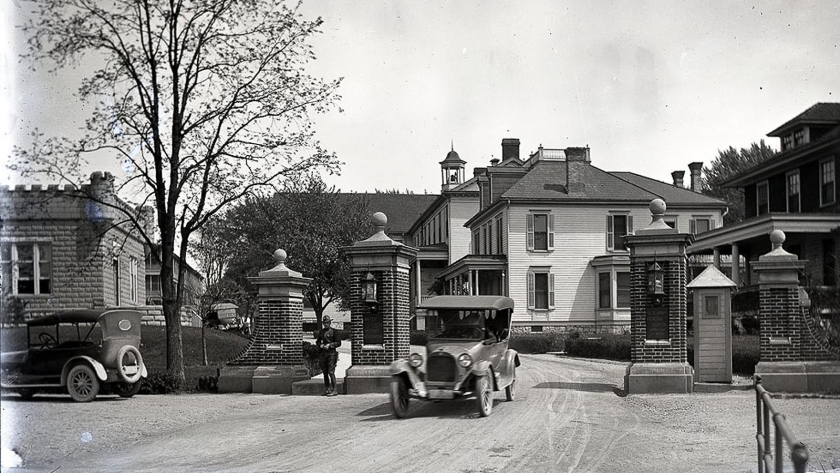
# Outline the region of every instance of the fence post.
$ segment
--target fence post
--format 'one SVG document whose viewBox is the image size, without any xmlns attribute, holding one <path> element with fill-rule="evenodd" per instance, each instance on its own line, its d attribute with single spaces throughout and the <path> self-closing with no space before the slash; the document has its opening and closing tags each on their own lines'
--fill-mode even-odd
<svg viewBox="0 0 840 473">
<path fill-rule="evenodd" d="M 764 471 L 763 456 L 764 435 L 762 432 L 762 409 L 761 394 L 759 388 L 761 385 L 761 375 L 755 375 L 754 389 L 756 396 L 756 414 L 757 418 L 756 427 L 756 438 L 758 462 L 758 471 L 760 472 Z"/>
</svg>

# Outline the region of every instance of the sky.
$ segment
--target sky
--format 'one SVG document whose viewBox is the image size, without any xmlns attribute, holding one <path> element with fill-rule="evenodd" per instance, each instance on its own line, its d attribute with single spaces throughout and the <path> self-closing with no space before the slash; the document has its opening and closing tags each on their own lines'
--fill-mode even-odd
<svg viewBox="0 0 840 473">
<path fill-rule="evenodd" d="M 840 1 L 707 2 L 703 1 L 321 1 L 303 1 L 302 12 L 306 18 L 323 17 L 322 34 L 311 40 L 317 56 L 308 71 L 326 79 L 342 78 L 340 109 L 314 119 L 320 143 L 343 161 L 341 176 L 327 176 L 327 181 L 344 191 L 405 190 L 416 193 L 439 193 L 441 182 L 440 164 L 452 146 L 467 163 L 467 176 L 501 154 L 502 138 L 520 138 L 523 159 L 538 148 L 591 147 L 592 164 L 607 171 L 630 171 L 670 183 L 672 170 L 686 170 L 689 162 L 711 163 L 719 149 L 746 147 L 817 102 L 840 102 Z M 12 145 L 26 146 L 33 127 L 51 134 L 67 134 L 82 125 L 91 105 L 79 103 L 74 93 L 85 69 L 58 72 L 32 71 L 15 57 L 25 43 L 14 26 L 26 13 L 16 0 L 0 7 L 1 68 L 9 73 L 0 80 L 5 102 L 0 118 L 3 135 L 0 156 L 8 156 Z M 16 178 L 2 168 L 0 178 L 14 184 Z M 778 149 L 778 138 L 768 138 L 768 143 Z"/>
</svg>

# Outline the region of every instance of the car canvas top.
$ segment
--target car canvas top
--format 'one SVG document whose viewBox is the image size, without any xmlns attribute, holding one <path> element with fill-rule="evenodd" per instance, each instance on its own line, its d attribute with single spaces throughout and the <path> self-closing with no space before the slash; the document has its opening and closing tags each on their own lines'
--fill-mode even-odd
<svg viewBox="0 0 840 473">
<path fill-rule="evenodd" d="M 63 310 L 50 315 L 34 319 L 27 322 L 27 325 L 31 327 L 38 326 L 47 326 L 59 324 L 76 323 L 94 323 L 98 321 L 102 315 L 111 312 L 123 312 L 136 313 L 142 315 L 134 311 L 123 310 L 79 309 L 72 309 L 70 310 Z"/>
<path fill-rule="evenodd" d="M 511 298 L 504 296 L 492 296 L 488 295 L 482 296 L 465 296 L 443 295 L 430 298 L 422 303 L 418 308 L 425 309 L 461 309 L 470 310 L 493 309 L 497 310 L 510 309 L 514 309 L 514 303 Z"/>
</svg>

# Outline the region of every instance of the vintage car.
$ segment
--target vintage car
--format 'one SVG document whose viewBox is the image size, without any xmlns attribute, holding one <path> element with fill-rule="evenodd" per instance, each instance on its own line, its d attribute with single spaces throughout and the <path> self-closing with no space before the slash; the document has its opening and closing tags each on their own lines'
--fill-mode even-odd
<svg viewBox="0 0 840 473">
<path fill-rule="evenodd" d="M 420 308 L 428 310 L 427 321 L 431 335 L 426 345 L 426 354 L 412 353 L 409 358 L 395 361 L 391 365 L 390 399 L 395 418 L 406 417 L 410 398 L 426 400 L 454 399 L 461 396 L 475 395 L 480 416 L 489 416 L 493 406 L 493 393 L 504 389 L 507 401 L 513 401 L 515 396 L 516 367 L 520 365 L 518 353 L 508 347 L 511 319 L 514 306 L 512 299 L 502 296 L 436 296 L 422 303 Z"/>
<path fill-rule="evenodd" d="M 91 401 L 101 392 L 113 393 L 123 397 L 131 397 L 139 391 L 142 379 L 148 375 L 139 350 L 141 338 L 141 313 L 127 310 L 66 310 L 32 320 L 26 323 L 28 350 L 2 353 L 0 361 L 0 387 L 14 391 L 27 398 L 38 392 L 68 392 L 73 400 L 81 402 Z"/>
</svg>

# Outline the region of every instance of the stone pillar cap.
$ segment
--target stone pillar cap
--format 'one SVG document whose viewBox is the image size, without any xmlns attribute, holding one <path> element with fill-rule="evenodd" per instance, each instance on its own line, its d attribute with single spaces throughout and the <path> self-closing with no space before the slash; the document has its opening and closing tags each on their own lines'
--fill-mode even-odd
<svg viewBox="0 0 840 473">
<path fill-rule="evenodd" d="M 274 252 L 273 257 L 277 263 L 275 267 L 269 270 L 260 272 L 259 277 L 281 277 L 285 276 L 290 277 L 302 277 L 301 273 L 289 269 L 285 264 L 287 257 L 286 251 L 282 249 L 279 249 Z"/>
<path fill-rule="evenodd" d="M 385 234 L 385 230 L 388 220 L 386 215 L 382 212 L 376 212 L 371 217 L 371 224 L 375 227 L 375 232 L 372 236 L 365 240 L 354 243 L 353 247 L 364 246 L 372 246 L 376 245 L 391 246 L 402 246 L 402 243 L 393 240 Z"/>
<path fill-rule="evenodd" d="M 652 221 L 648 226 L 638 230 L 636 233 L 654 232 L 659 233 L 665 232 L 670 233 L 676 233 L 676 230 L 672 228 L 664 222 L 664 217 L 667 206 L 663 199 L 656 198 L 650 202 L 649 207 L 652 217 Z"/>
<path fill-rule="evenodd" d="M 770 252 L 759 257 L 759 261 L 778 259 L 798 259 L 796 256 L 784 250 L 783 245 L 787 235 L 781 230 L 772 230 L 770 234 L 770 238 L 773 248 Z"/>
</svg>

